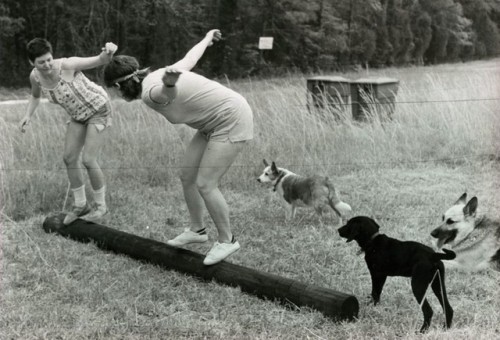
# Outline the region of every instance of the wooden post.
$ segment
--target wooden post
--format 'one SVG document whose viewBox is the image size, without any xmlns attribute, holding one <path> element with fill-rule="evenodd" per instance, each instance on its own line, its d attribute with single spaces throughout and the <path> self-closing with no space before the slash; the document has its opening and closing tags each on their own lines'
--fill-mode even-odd
<svg viewBox="0 0 500 340">
<path fill-rule="evenodd" d="M 172 247 L 161 242 L 137 236 L 101 225 L 85 221 L 79 219 L 68 226 L 63 226 L 64 213 L 45 218 L 43 229 L 48 233 L 54 232 L 77 241 L 86 243 L 93 242 L 101 249 L 127 255 L 135 259 L 162 266 L 163 268 L 191 275 L 206 281 L 214 280 L 220 283 L 235 287 L 240 287 L 242 291 L 264 299 L 277 300 L 285 304 L 311 307 L 336 320 L 353 320 L 358 316 L 359 304 L 355 296 L 316 286 L 301 283 L 297 281 L 223 261 L 213 266 L 206 266 L 202 263 L 205 256 L 185 249 Z"/>
</svg>

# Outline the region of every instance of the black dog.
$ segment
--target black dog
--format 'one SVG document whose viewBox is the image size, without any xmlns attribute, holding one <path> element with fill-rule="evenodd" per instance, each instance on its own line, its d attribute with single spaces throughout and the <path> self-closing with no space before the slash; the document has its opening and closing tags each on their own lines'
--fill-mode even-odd
<svg viewBox="0 0 500 340">
<path fill-rule="evenodd" d="M 338 229 L 340 236 L 347 239 L 347 243 L 355 239 L 365 254 L 365 258 L 372 280 L 372 290 L 371 295 L 375 304 L 379 302 L 383 287 L 388 276 L 396 276 L 411 277 L 411 286 L 414 295 L 421 307 L 424 315 L 424 323 L 419 331 L 424 332 L 430 325 L 433 311 L 424 296 L 430 284 L 433 291 L 443 308 L 446 320 L 445 327 L 450 328 L 454 312 L 448 301 L 444 280 L 445 276 L 444 266 L 441 260 L 455 259 L 455 252 L 444 249 L 445 254 L 437 253 L 431 248 L 417 242 L 409 241 L 401 241 L 378 233 L 380 227 L 375 221 L 368 217 L 358 216 L 349 220 L 347 224 Z"/>
</svg>

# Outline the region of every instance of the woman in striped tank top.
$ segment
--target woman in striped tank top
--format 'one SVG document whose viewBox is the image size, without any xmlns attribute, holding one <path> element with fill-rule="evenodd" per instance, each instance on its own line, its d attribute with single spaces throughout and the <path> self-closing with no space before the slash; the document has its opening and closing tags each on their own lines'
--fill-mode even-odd
<svg viewBox="0 0 500 340">
<path fill-rule="evenodd" d="M 30 75 L 31 94 L 25 116 L 20 123 L 20 128 L 23 133 L 40 102 L 41 93 L 47 97 L 49 101 L 62 107 L 70 117 L 66 133 L 63 159 L 66 166 L 71 189 L 74 195 L 74 205 L 64 218 L 64 224 L 69 224 L 78 218 L 94 221 L 107 214 L 107 207 L 105 201 L 105 181 L 104 176 L 97 161 L 97 156 L 104 140 L 103 137 L 111 123 L 111 107 L 107 93 L 102 87 L 91 81 L 83 74 L 82 70 L 93 68 L 109 63 L 118 46 L 112 43 L 106 43 L 99 55 L 92 57 L 75 57 L 54 59 L 51 45 L 46 39 L 36 38 L 27 43 L 27 50 L 30 64 L 34 67 Z M 93 191 L 95 209 L 91 209 L 87 201 L 82 171 L 79 160 L 83 149 L 82 162 L 87 171 Z"/>
</svg>

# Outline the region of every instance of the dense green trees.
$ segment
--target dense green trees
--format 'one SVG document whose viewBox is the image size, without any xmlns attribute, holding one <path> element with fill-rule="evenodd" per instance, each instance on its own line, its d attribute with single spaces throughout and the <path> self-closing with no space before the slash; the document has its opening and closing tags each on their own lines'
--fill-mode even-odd
<svg viewBox="0 0 500 340">
<path fill-rule="evenodd" d="M 244 0 L 22 0 L 0 0 L 0 86 L 25 86 L 30 67 L 25 54 L 25 43 L 34 37 L 45 37 L 53 43 L 56 56 L 89 55 L 97 53 L 104 42 L 113 41 L 119 45 L 119 52 L 137 56 L 142 64 L 158 67 L 174 62 L 211 28 L 220 28 L 225 39 L 209 51 L 199 65 L 199 71 L 211 75 L 228 75 L 232 77 L 243 77 L 251 75 L 267 75 L 296 70 L 308 72 L 320 70 L 336 70 L 366 65 L 377 67 L 388 65 L 425 64 L 497 56 L 500 52 L 500 0 Z M 274 36 L 274 50 L 258 51 L 258 39 L 262 36 Z"/>
</svg>

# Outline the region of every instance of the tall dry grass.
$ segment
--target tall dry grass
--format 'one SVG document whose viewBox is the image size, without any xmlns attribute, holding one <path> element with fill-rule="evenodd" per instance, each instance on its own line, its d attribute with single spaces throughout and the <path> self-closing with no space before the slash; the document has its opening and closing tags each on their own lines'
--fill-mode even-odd
<svg viewBox="0 0 500 340">
<path fill-rule="evenodd" d="M 331 112 L 308 112 L 305 77 L 299 76 L 263 81 L 224 82 L 243 94 L 253 108 L 255 121 L 255 138 L 235 164 L 223 182 L 227 186 L 248 189 L 254 188 L 254 179 L 260 170 L 262 158 L 276 160 L 279 164 L 305 174 L 318 172 L 338 174 L 347 173 L 353 169 L 374 168 L 412 167 L 434 162 L 461 164 L 488 158 L 498 158 L 500 143 L 496 136 L 500 127 L 500 116 L 498 111 L 499 69 L 495 62 L 451 65 L 422 68 L 393 69 L 342 75 L 349 78 L 388 76 L 400 80 L 393 120 L 378 119 L 378 114 L 373 115 L 370 123 L 361 123 L 353 120 L 348 110 L 339 120 L 333 120 Z M 63 148 L 65 114 L 49 102 L 41 105 L 32 124 L 25 134 L 18 133 L 17 124 L 25 111 L 25 104 L 3 106 L 0 120 L 3 212 L 16 219 L 25 218 L 37 213 L 61 209 L 65 200 L 67 180 L 61 157 Z M 178 177 L 180 160 L 193 131 L 184 126 L 174 126 L 138 102 L 130 103 L 114 100 L 114 124 L 102 149 L 100 163 L 112 182 L 135 182 L 139 185 L 158 185 L 169 186 Z"/>
</svg>

